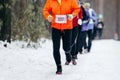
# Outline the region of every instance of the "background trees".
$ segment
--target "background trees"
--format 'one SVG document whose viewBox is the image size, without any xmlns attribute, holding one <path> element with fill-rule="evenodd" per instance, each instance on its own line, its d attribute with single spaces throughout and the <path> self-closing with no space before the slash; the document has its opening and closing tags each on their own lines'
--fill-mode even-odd
<svg viewBox="0 0 120 80">
<path fill-rule="evenodd" d="M 42 13 L 42 5 L 41 7 L 39 3 L 38 5 L 39 2 L 35 0 L 19 0 L 14 2 L 16 3 L 13 6 L 13 20 L 12 24 L 13 28 L 12 35 L 13 35 L 13 39 L 26 40 L 24 41 L 28 40 L 26 41 L 32 41 L 36 42 L 40 37 L 44 35 L 45 36 L 47 32 L 46 31 L 44 25 L 44 19 Z"/>
</svg>

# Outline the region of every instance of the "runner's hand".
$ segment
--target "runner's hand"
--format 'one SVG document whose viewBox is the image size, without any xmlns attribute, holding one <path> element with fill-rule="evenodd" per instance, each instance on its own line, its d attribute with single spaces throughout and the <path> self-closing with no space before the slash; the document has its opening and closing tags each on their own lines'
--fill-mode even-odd
<svg viewBox="0 0 120 80">
<path fill-rule="evenodd" d="M 82 25 L 82 20 L 80 19 L 78 19 L 78 24 L 81 25 Z"/>
<path fill-rule="evenodd" d="M 72 14 L 68 14 L 67 16 L 68 20 L 72 20 L 74 17 L 74 15 Z"/>
<path fill-rule="evenodd" d="M 50 15 L 48 17 L 48 21 L 51 22 L 52 22 L 53 17 Z"/>
</svg>

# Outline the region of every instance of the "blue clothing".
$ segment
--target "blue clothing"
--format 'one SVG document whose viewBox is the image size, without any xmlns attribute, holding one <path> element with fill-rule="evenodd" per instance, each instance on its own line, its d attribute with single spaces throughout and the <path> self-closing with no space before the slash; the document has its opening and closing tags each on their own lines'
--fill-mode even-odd
<svg viewBox="0 0 120 80">
<path fill-rule="evenodd" d="M 96 14 L 94 10 L 90 8 L 91 9 L 87 10 L 89 12 L 90 16 L 89 22 L 87 26 L 88 26 L 87 37 L 88 35 L 87 47 L 89 53 L 91 51 L 92 41 L 93 31 L 94 27 L 94 23 L 97 19 L 97 18 Z"/>
<path fill-rule="evenodd" d="M 88 29 L 86 30 L 91 30 L 89 29 L 93 30 L 94 28 L 94 24 L 88 24 L 88 28 L 87 26 Z"/>
<path fill-rule="evenodd" d="M 88 11 L 90 15 L 89 23 L 88 26 L 88 30 L 91 29 L 93 30 L 94 28 L 94 22 L 97 20 L 97 16 L 95 11 L 94 10 L 90 8 Z"/>
<path fill-rule="evenodd" d="M 88 25 L 90 17 L 89 13 L 86 9 L 85 11 L 86 15 L 88 18 L 87 20 L 83 20 L 82 22 L 82 26 L 81 31 L 87 31 L 88 29 Z"/>
<path fill-rule="evenodd" d="M 81 31 L 87 31 L 88 29 L 88 25 L 87 21 L 85 22 L 84 20 L 82 26 Z"/>
</svg>

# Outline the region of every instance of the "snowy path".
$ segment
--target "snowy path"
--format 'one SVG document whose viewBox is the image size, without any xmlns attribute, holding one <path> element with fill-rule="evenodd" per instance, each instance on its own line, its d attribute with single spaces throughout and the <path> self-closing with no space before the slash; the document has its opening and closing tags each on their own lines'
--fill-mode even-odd
<svg viewBox="0 0 120 80">
<path fill-rule="evenodd" d="M 79 54 L 78 57 L 78 61 L 77 59 L 78 64 L 75 66 L 71 64 L 69 66 L 65 66 L 64 64 L 65 60 L 65 56 L 63 50 L 61 49 L 62 58 L 63 74 L 61 75 L 55 75 L 56 67 L 53 59 L 52 52 L 52 45 L 51 41 L 48 40 L 47 42 L 42 45 L 42 48 L 34 49 L 26 48 L 22 49 L 15 45 L 15 43 L 13 43 L 8 47 L 10 48 L 5 48 L 0 46 L 0 80 L 120 80 L 120 42 L 112 40 L 99 40 L 93 41 L 93 45 L 91 53 L 85 54 Z"/>
</svg>

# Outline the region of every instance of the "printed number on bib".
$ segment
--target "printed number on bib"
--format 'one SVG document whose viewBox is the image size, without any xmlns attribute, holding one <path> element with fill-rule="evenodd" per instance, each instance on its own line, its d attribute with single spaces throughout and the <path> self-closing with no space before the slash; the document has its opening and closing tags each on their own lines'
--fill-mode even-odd
<svg viewBox="0 0 120 80">
<path fill-rule="evenodd" d="M 67 23 L 67 16 L 65 15 L 56 15 L 56 21 L 54 22 L 59 23 Z"/>
</svg>

